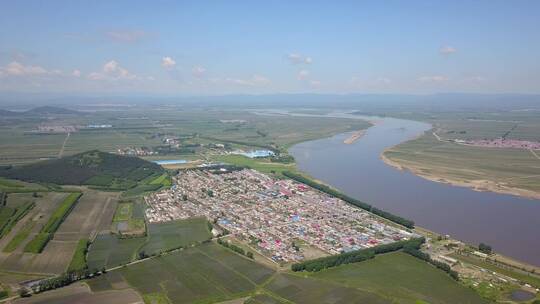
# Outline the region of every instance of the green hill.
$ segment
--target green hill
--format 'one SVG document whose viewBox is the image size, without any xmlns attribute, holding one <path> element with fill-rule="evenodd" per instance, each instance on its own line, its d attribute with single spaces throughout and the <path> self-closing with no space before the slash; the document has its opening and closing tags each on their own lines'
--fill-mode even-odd
<svg viewBox="0 0 540 304">
<path fill-rule="evenodd" d="M 77 115 L 81 114 L 81 112 L 69 109 L 59 107 L 49 106 L 42 106 L 19 112 L 0 109 L 0 117 L 25 117 L 30 116 L 30 117 L 46 115 Z"/>
<path fill-rule="evenodd" d="M 79 114 L 81 113 L 77 111 L 64 108 L 51 106 L 43 106 L 39 107 L 33 108 L 25 112 L 24 113 L 24 114 L 31 115 L 74 115 Z"/>
<path fill-rule="evenodd" d="M 55 160 L 49 160 L 23 166 L 5 167 L 0 169 L 0 176 L 31 182 L 49 183 L 63 185 L 91 185 L 109 188 L 120 189 L 127 189 L 133 187 L 142 180 L 150 176 L 155 175 L 162 174 L 164 170 L 158 165 L 136 157 L 121 156 L 109 153 L 93 150 Z"/>
</svg>

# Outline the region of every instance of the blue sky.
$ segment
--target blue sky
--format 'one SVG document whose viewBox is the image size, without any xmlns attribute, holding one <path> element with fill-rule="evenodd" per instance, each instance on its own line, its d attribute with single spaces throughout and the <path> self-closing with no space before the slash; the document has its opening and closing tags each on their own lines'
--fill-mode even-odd
<svg viewBox="0 0 540 304">
<path fill-rule="evenodd" d="M 211 95 L 238 93 L 285 93 L 300 92 L 343 93 L 433 93 L 439 92 L 540 93 L 540 1 L 234 1 L 0 1 L 0 91 L 80 93 L 130 93 Z"/>
</svg>

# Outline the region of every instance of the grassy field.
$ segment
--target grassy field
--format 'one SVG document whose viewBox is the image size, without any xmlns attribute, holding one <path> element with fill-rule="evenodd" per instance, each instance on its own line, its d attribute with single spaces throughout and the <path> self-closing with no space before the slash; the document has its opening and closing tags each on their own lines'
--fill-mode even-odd
<svg viewBox="0 0 540 304">
<path fill-rule="evenodd" d="M 91 292 L 86 284 L 78 282 L 69 286 L 51 291 L 35 296 L 19 299 L 14 303 L 19 304 L 70 304 L 74 303 L 97 304 L 116 304 L 141 303 L 142 299 L 133 289 L 114 290 L 103 292 Z"/>
<path fill-rule="evenodd" d="M 505 275 L 519 280 L 537 287 L 540 287 L 540 275 L 533 276 L 523 272 L 506 267 L 499 266 L 479 259 L 471 256 L 460 255 L 456 254 L 449 255 L 450 256 L 463 262 L 469 264 L 475 265 L 479 267 Z"/>
<path fill-rule="evenodd" d="M 96 238 L 90 247 L 88 252 L 87 261 L 89 269 L 100 269 L 104 267 L 108 268 L 118 266 L 132 261 L 136 256 L 141 246 L 146 242 L 146 238 L 136 238 L 120 239 L 114 235 L 108 234 L 101 234 Z"/>
<path fill-rule="evenodd" d="M 144 207 L 142 203 L 135 203 L 131 201 L 121 201 L 117 206 L 113 219 L 112 224 L 112 231 L 119 234 L 123 237 L 134 236 L 144 236 L 146 232 L 146 228 L 144 216 Z"/>
<path fill-rule="evenodd" d="M 196 301 L 217 302 L 231 298 L 236 298 L 244 294 L 251 292 L 271 276 L 273 271 L 227 250 L 216 244 L 206 244 L 198 247 L 188 249 L 175 253 L 123 268 L 119 270 L 126 281 L 144 296 L 161 297 L 165 296 L 173 303 L 191 303 Z"/>
<path fill-rule="evenodd" d="M 193 244 L 202 242 L 211 238 L 211 236 L 206 219 L 198 218 L 181 220 L 148 225 L 148 234 L 146 237 L 126 238 L 119 238 L 118 236 L 110 234 L 100 234 L 89 248 L 88 257 L 88 264 L 90 269 L 100 269 L 104 267 L 108 268 L 121 265 L 130 262 L 138 257 L 139 252 L 144 252 L 149 255 Z"/>
<path fill-rule="evenodd" d="M 244 167 L 248 167 L 264 173 L 275 173 L 279 174 L 284 171 L 295 171 L 296 167 L 294 163 L 288 164 L 278 163 L 272 162 L 266 159 L 257 159 L 249 158 L 245 156 L 241 155 L 218 155 L 212 157 L 212 160 L 217 161 Z"/>
<path fill-rule="evenodd" d="M 87 249 L 89 244 L 89 240 L 87 239 L 81 239 L 78 243 L 76 249 L 74 253 L 71 261 L 68 267 L 68 271 L 74 271 L 81 270 L 87 268 L 86 255 Z"/>
<path fill-rule="evenodd" d="M 155 134 L 166 134 L 186 137 L 184 145 L 195 145 L 215 142 L 204 137 L 217 138 L 224 141 L 245 142 L 246 145 L 231 144 L 235 147 L 240 146 L 263 146 L 272 145 L 282 150 L 294 143 L 324 137 L 343 132 L 365 128 L 370 124 L 359 120 L 331 118 L 276 116 L 263 116 L 240 110 L 227 110 L 188 108 L 184 106 L 152 107 L 139 106 L 122 109 L 122 117 L 118 117 L 118 110 L 107 108 L 82 116 L 60 117 L 48 122 L 60 125 L 83 125 L 94 123 L 113 124 L 110 129 L 81 130 L 70 134 L 65 146 L 64 155 L 70 155 L 94 149 L 109 152 L 115 152 L 119 149 L 129 147 L 155 147 L 163 145 L 161 138 Z M 34 162 L 41 158 L 57 158 L 67 134 L 39 134 L 27 132 L 36 128 L 42 121 L 37 118 L 18 120 L 0 126 L 0 164 L 20 164 Z M 199 153 L 201 148 L 194 149 Z"/>
<path fill-rule="evenodd" d="M 409 168 L 421 175 L 437 178 L 442 178 L 450 181 L 469 182 L 487 180 L 491 181 L 492 189 L 503 188 L 517 188 L 535 192 L 540 194 L 540 161 L 527 150 L 474 147 L 439 141 L 430 133 L 419 138 L 404 143 L 392 148 L 384 153 L 386 157 L 404 167 Z"/>
<path fill-rule="evenodd" d="M 275 277 L 266 287 L 268 291 L 277 296 L 291 302 L 300 304 L 321 303 L 371 303 L 375 304 L 384 303 L 391 303 L 391 302 L 376 294 L 367 291 L 351 288 L 336 284 L 332 282 L 316 280 L 311 278 L 304 278 L 289 274 L 282 274 Z"/>
<path fill-rule="evenodd" d="M 457 283 L 445 273 L 424 262 L 405 253 L 397 252 L 377 256 L 373 259 L 359 263 L 348 264 L 309 275 L 310 278 L 335 283 L 352 288 L 372 292 L 390 300 L 402 303 L 419 303 L 416 301 L 422 301 L 433 304 L 438 303 L 489 303 L 482 299 L 473 291 Z"/>
<path fill-rule="evenodd" d="M 140 249 L 147 254 L 154 254 L 159 252 L 181 247 L 205 241 L 211 238 L 211 234 L 207 222 L 206 218 L 194 218 L 192 219 L 180 220 L 161 223 L 153 223 L 148 225 L 148 231 L 149 237 L 147 243 Z"/>
<path fill-rule="evenodd" d="M 0 238 L 4 237 L 17 223 L 20 220 L 35 206 L 35 202 L 30 201 L 20 205 L 17 207 L 11 207 L 5 206 L 0 208 Z"/>
<path fill-rule="evenodd" d="M 19 229 L 15 235 L 3 249 L 3 252 L 11 253 L 12 252 L 19 247 L 19 246 L 23 241 L 27 239 L 36 223 L 34 222 L 36 221 L 28 220 L 21 229 Z"/>
<path fill-rule="evenodd" d="M 131 202 L 122 202 L 118 204 L 118 205 L 113 218 L 113 222 L 124 221 L 128 221 L 132 216 L 133 203 Z"/>
<path fill-rule="evenodd" d="M 502 191 L 510 189 L 523 189 L 534 193 L 521 193 L 521 195 L 540 197 L 540 160 L 527 150 L 474 147 L 439 141 L 429 132 L 424 136 L 401 144 L 384 153 L 389 159 L 426 177 L 434 179 L 441 178 L 450 181 L 468 183 L 487 180 L 479 185 L 494 191 Z M 442 140 L 451 140 L 455 139 L 468 140 L 491 139 L 503 137 L 517 140 L 540 141 L 540 115 L 538 111 L 517 111 L 487 110 L 485 111 L 438 111 L 393 113 L 392 116 L 425 121 L 431 123 Z"/>
<path fill-rule="evenodd" d="M 160 184 L 164 186 L 171 186 L 172 184 L 172 182 L 168 173 L 163 173 L 165 174 L 161 175 L 148 183 L 154 185 L 158 185 Z"/>
</svg>

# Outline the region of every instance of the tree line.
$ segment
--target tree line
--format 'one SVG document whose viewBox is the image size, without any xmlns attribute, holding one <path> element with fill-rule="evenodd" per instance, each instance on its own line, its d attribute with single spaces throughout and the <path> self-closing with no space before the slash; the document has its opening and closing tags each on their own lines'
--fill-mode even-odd
<svg viewBox="0 0 540 304">
<path fill-rule="evenodd" d="M 384 218 L 401 225 L 411 229 L 414 228 L 414 221 L 398 216 L 380 209 L 376 208 L 371 205 L 346 195 L 326 185 L 319 183 L 299 174 L 288 171 L 284 171 L 281 173 L 285 176 L 323 192 L 343 200 L 351 204 Z"/>
<path fill-rule="evenodd" d="M 451 269 L 451 268 L 448 264 L 435 260 L 432 259 L 429 254 L 423 252 L 419 250 L 419 249 L 412 246 L 405 246 L 403 249 L 404 252 L 409 254 L 415 257 L 427 262 L 431 264 L 437 268 L 442 270 L 449 274 L 455 281 L 459 280 L 459 277 L 457 272 Z"/>
<path fill-rule="evenodd" d="M 361 249 L 353 251 L 316 259 L 304 261 L 299 263 L 296 263 L 291 266 L 291 270 L 296 272 L 303 271 L 315 272 L 345 264 L 360 262 L 371 259 L 378 254 L 382 254 L 399 250 L 405 247 L 419 248 L 426 240 L 422 237 L 408 240 L 399 241 L 388 244 L 379 245 L 371 248 Z"/>
<path fill-rule="evenodd" d="M 227 242 L 222 241 L 221 239 L 217 239 L 217 243 L 237 253 L 245 256 L 251 259 L 254 259 L 254 256 L 252 252 L 248 251 L 246 251 L 242 248 L 233 244 L 231 244 Z"/>
</svg>

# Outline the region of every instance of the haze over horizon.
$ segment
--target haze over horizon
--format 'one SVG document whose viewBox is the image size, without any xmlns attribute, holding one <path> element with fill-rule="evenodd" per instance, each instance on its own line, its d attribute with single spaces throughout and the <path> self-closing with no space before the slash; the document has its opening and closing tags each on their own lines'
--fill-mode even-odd
<svg viewBox="0 0 540 304">
<path fill-rule="evenodd" d="M 248 2 L 216 2 L 210 6 L 199 3 L 161 1 L 150 4 L 127 1 L 81 3 L 69 1 L 41 2 L 18 1 L 1 4 L 0 13 L 0 95 L 24 92 L 89 95 L 135 93 L 146 95 L 213 95 L 240 94 L 315 93 L 349 94 L 354 93 L 400 94 L 465 93 L 540 93 L 540 62 L 537 57 L 540 51 L 539 20 L 536 15 L 540 5 L 538 1 L 489 1 L 438 3 L 423 1 L 391 4 L 346 2 L 339 4 L 304 2 L 275 2 L 264 6 Z"/>
</svg>

